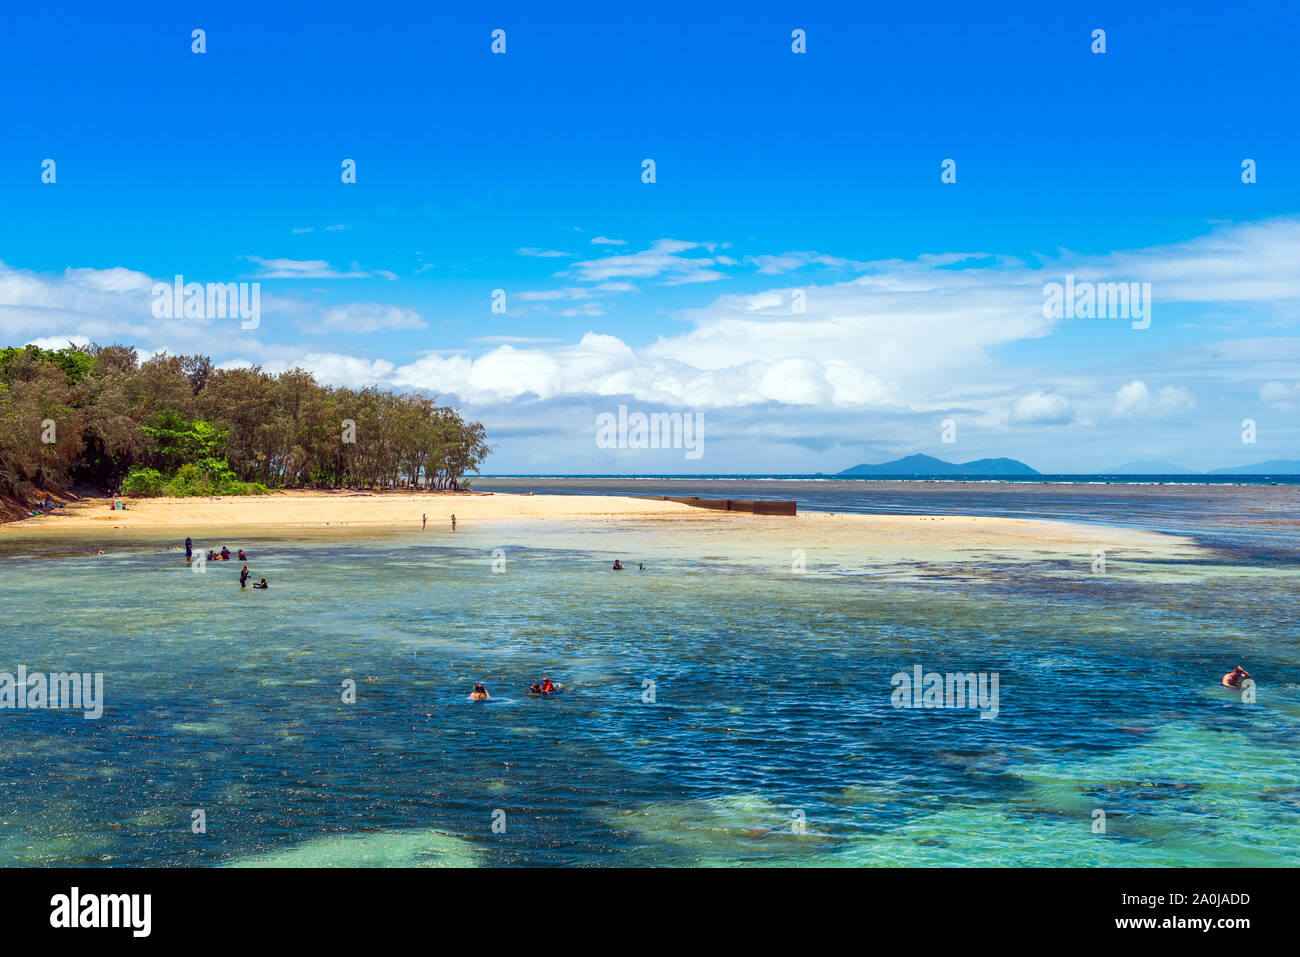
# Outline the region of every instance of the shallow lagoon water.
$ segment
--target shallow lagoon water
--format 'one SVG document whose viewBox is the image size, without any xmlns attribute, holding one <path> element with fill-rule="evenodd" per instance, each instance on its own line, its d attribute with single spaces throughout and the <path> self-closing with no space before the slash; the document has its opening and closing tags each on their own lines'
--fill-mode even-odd
<svg viewBox="0 0 1300 957">
<path fill-rule="evenodd" d="M 699 554 L 662 524 L 580 528 L 542 522 L 423 533 L 297 532 L 223 542 L 250 550 L 250 570 L 273 588 L 240 592 L 236 561 L 189 572 L 170 537 L 113 539 L 101 559 L 58 539 L 0 544 L 1 669 L 104 671 L 107 706 L 98 722 L 60 711 L 0 711 L 0 859 L 9 864 L 131 865 L 898 865 L 1292 865 L 1300 861 L 1300 605 L 1296 556 L 1256 564 L 1224 551 L 1199 561 L 1133 564 L 1098 577 L 1051 558 L 982 556 L 974 562 L 922 561 L 870 568 L 814 561 L 798 576 L 761 553 Z M 999 713 L 892 708 L 890 676 L 919 664 L 926 670 L 999 673 Z M 1259 678 L 1259 700 L 1250 706 L 1216 683 L 1239 660 Z M 539 701 L 523 693 L 543 673 L 566 683 L 565 695 Z M 495 694 L 487 706 L 466 700 L 475 680 Z M 205 810 L 207 834 L 190 833 L 192 810 Z M 650 566 L 611 573 L 613 556 Z M 505 549 L 506 572 L 492 572 L 493 548 Z M 356 703 L 340 700 L 345 680 L 356 681 Z M 1095 811 L 1105 812 L 1106 834 L 1094 833 Z"/>
</svg>

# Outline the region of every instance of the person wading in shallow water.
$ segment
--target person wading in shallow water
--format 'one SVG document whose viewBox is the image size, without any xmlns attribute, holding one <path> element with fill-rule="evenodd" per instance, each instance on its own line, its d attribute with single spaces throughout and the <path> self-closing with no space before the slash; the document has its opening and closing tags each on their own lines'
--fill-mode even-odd
<svg viewBox="0 0 1300 957">
<path fill-rule="evenodd" d="M 425 530 L 427 527 L 427 513 L 422 515 L 422 530 Z"/>
<path fill-rule="evenodd" d="M 251 575 L 246 564 L 241 570 L 240 577 L 240 581 L 241 589 L 246 589 L 247 585 L 247 581 Z"/>
<path fill-rule="evenodd" d="M 451 521 L 451 524 L 453 531 L 456 531 L 457 521 L 456 517 L 453 512 L 450 517 Z"/>
<path fill-rule="evenodd" d="M 192 558 L 192 542 L 191 538 L 187 537 L 185 541 L 185 552 L 187 560 Z"/>
</svg>

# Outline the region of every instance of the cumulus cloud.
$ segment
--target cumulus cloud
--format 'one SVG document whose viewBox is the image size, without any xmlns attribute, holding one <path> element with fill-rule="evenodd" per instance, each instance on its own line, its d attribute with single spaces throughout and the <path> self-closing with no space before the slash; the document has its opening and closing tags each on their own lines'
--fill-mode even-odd
<svg viewBox="0 0 1300 957">
<path fill-rule="evenodd" d="M 1021 397 L 1014 402 L 1009 417 L 1011 423 L 1019 425 L 1059 425 L 1068 424 L 1075 419 L 1074 409 L 1069 399 L 1059 393 L 1039 391 Z"/>
<path fill-rule="evenodd" d="M 1115 415 L 1122 417 L 1142 416 L 1160 418 L 1187 412 L 1195 407 L 1194 397 L 1185 389 L 1173 386 L 1165 386 L 1153 393 L 1142 380 L 1133 380 L 1117 390 L 1112 410 Z"/>
<path fill-rule="evenodd" d="M 1300 382 L 1294 383 L 1286 383 L 1275 381 L 1269 381 L 1262 386 L 1259 393 L 1260 400 L 1273 407 L 1285 411 L 1294 411 L 1300 408 Z"/>
<path fill-rule="evenodd" d="M 70 346 L 84 347 L 90 344 L 90 340 L 84 336 L 73 334 L 72 335 L 43 337 L 30 340 L 23 345 L 34 345 L 45 350 L 60 350 Z"/>
<path fill-rule="evenodd" d="M 1183 295 L 1181 283 L 1198 284 L 1205 302 L 1254 296 L 1262 311 L 1300 301 L 1300 223 L 1287 221 L 1217 230 L 1210 238 L 1107 257 L 1060 257 L 1033 265 L 993 254 L 961 252 L 861 263 L 808 253 L 780 254 L 816 268 L 850 263 L 854 279 L 819 272 L 812 282 L 786 282 L 742 293 L 682 295 L 695 307 L 648 314 L 665 319 L 658 339 L 637 342 L 590 327 L 580 339 L 557 342 L 540 337 L 482 340 L 475 347 L 396 361 L 240 336 L 232 342 L 229 327 L 158 321 L 150 313 L 151 276 L 130 269 L 72 270 L 48 276 L 0 266 L 0 331 L 13 343 L 75 335 L 101 342 L 132 341 L 142 349 L 205 350 L 221 361 L 259 362 L 272 369 L 302 365 L 329 382 L 430 390 L 478 405 L 620 396 L 663 406 L 713 410 L 780 409 L 793 442 L 804 428 L 826 435 L 832 413 L 848 421 L 870 411 L 876 423 L 959 409 L 984 428 L 1088 422 L 1074 406 L 1118 418 L 1174 415 L 1195 406 L 1190 391 L 1174 385 L 1148 389 L 1150 373 L 1137 369 L 1117 393 L 1085 374 L 1069 377 L 1010 362 L 1005 346 L 1027 347 L 1052 335 L 1061 321 L 1042 316 L 1042 285 L 1067 270 L 1099 279 L 1151 276 L 1158 302 Z M 601 294 L 633 291 L 635 279 L 663 283 L 707 282 L 730 267 L 720 244 L 663 239 L 641 251 L 594 258 L 567 267 L 568 283 L 557 289 L 511 293 L 512 300 L 595 320 L 603 308 Z M 331 305 L 264 294 L 262 336 L 291 326 L 336 334 L 426 327 L 416 311 L 374 303 Z M 1300 402 L 1283 368 L 1269 372 L 1270 385 L 1249 381 L 1266 358 L 1300 358 L 1295 340 L 1243 340 L 1185 347 L 1180 353 L 1219 375 L 1227 368 L 1267 403 Z M 301 276 L 331 268 L 323 261 L 264 260 L 262 266 Z M 1136 346 L 1145 333 L 1097 319 L 1096 335 L 1128 335 Z M 1200 283 L 1199 269 L 1211 269 L 1223 283 Z M 351 351 L 365 352 L 372 344 L 357 341 Z"/>
</svg>

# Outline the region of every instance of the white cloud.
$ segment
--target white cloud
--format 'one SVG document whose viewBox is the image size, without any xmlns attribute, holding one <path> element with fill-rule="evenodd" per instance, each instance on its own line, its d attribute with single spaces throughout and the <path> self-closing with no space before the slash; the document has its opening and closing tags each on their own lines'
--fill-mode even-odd
<svg viewBox="0 0 1300 957">
<path fill-rule="evenodd" d="M 429 326 L 415 311 L 376 303 L 350 303 L 342 306 L 330 307 L 299 320 L 298 325 L 303 331 L 314 334 L 342 332 L 369 333 L 384 330 L 423 330 Z"/>
<path fill-rule="evenodd" d="M 699 243 L 668 239 L 655 240 L 649 248 L 636 253 L 614 255 L 592 260 L 581 261 L 573 264 L 569 271 L 582 281 L 601 282 L 613 279 L 660 278 L 667 286 L 712 281 L 726 277 L 713 267 L 716 261 L 712 256 L 681 255 L 696 250 L 710 250 L 715 244 Z"/>
<path fill-rule="evenodd" d="M 579 341 L 556 342 L 543 338 L 566 326 L 532 328 L 544 341 L 489 339 L 468 350 L 431 354 L 407 363 L 304 348 L 297 342 L 267 343 L 257 339 L 294 326 L 338 333 L 425 328 L 425 320 L 413 310 L 375 303 L 327 304 L 264 294 L 262 327 L 255 333 L 237 332 L 235 326 L 156 321 L 150 313 L 151 276 L 127 269 L 77 270 L 49 276 L 0 266 L 0 330 L 11 343 L 76 335 L 98 342 L 129 341 L 144 350 L 162 348 L 261 362 L 269 368 L 303 365 L 330 382 L 427 389 L 480 405 L 524 401 L 531 395 L 562 401 L 617 395 L 666 406 L 715 410 L 763 409 L 771 428 L 788 427 L 792 434 L 823 434 L 836 422 L 855 422 L 846 434 L 859 434 L 864 411 L 884 434 L 895 423 L 900 444 L 918 433 L 910 419 L 958 409 L 990 434 L 1016 425 L 1115 423 L 1118 419 L 1175 415 L 1195 406 L 1191 391 L 1173 385 L 1149 389 L 1145 382 L 1176 367 L 1178 380 L 1227 378 L 1265 403 L 1300 403 L 1293 381 L 1300 338 L 1244 339 L 1188 345 L 1143 358 L 1139 351 L 1153 339 L 1121 322 L 1072 323 L 1070 334 L 1120 337 L 1133 360 L 1119 391 L 1099 374 L 1053 370 L 1063 348 L 1050 339 L 1061 322 L 1042 316 L 1042 285 L 1069 270 L 1082 278 L 1117 279 L 1136 262 L 1158 275 L 1154 326 L 1161 324 L 1160 302 L 1184 296 L 1182 282 L 1198 286 L 1207 301 L 1251 299 L 1262 316 L 1300 302 L 1300 220 L 1221 229 L 1209 240 L 1090 258 L 1062 255 L 1039 267 L 985 253 L 955 253 L 858 264 L 861 274 L 849 281 L 802 282 L 806 311 L 795 313 L 793 281 L 740 294 L 690 297 L 700 306 L 663 313 L 659 338 L 644 343 L 593 329 L 604 293 L 632 291 L 634 278 L 666 282 L 709 281 L 727 267 L 709 244 L 661 239 L 646 250 L 576 263 L 567 271 L 583 284 L 511 294 L 511 299 L 593 320 Z M 303 274 L 331 268 L 326 262 L 265 260 L 265 267 Z M 1211 268 L 1223 283 L 1200 283 L 1200 268 Z M 357 337 L 350 351 L 365 352 L 373 346 Z"/>
<path fill-rule="evenodd" d="M 512 298 L 524 301 L 544 301 L 586 299 L 591 298 L 593 294 L 590 290 L 580 287 L 567 287 L 562 289 L 546 290 L 532 290 L 520 291 L 513 294 Z"/>
<path fill-rule="evenodd" d="M 268 259 L 256 256 L 245 256 L 244 258 L 260 267 L 255 278 L 320 279 L 367 278 L 373 274 L 359 268 L 354 262 L 350 271 L 341 271 L 334 269 L 326 260 L 296 260 L 284 258 Z M 386 273 L 387 278 L 397 278 L 391 273 Z"/>
<path fill-rule="evenodd" d="M 1286 383 L 1275 381 L 1269 381 L 1262 386 L 1259 393 L 1260 400 L 1273 407 L 1285 411 L 1294 411 L 1300 408 L 1300 382 L 1294 383 Z"/>
<path fill-rule="evenodd" d="M 1144 416 L 1154 418 L 1161 418 L 1187 412 L 1195 407 L 1194 397 L 1185 389 L 1173 386 L 1164 386 L 1153 394 L 1142 380 L 1133 380 L 1117 390 L 1112 410 L 1115 415 L 1122 417 Z"/>
<path fill-rule="evenodd" d="M 603 236 L 597 236 L 592 239 L 590 243 L 601 245 L 616 245 L 620 246 L 627 245 L 626 240 L 615 239 Z"/>
<path fill-rule="evenodd" d="M 869 268 L 872 264 L 859 262 L 809 251 L 794 251 L 776 255 L 754 255 L 745 257 L 745 262 L 758 267 L 758 271 L 763 274 L 778 274 L 796 270 L 809 265 L 818 265 L 829 268 L 850 269 Z M 925 262 L 923 257 L 919 262 Z"/>
<path fill-rule="evenodd" d="M 71 345 L 82 347 L 89 345 L 91 340 L 84 336 L 72 334 L 73 335 L 44 337 L 30 340 L 24 345 L 34 345 L 47 350 L 59 350 L 67 348 Z"/>
<path fill-rule="evenodd" d="M 1039 391 L 1021 397 L 1015 401 L 1010 414 L 1010 422 L 1019 425 L 1054 425 L 1069 424 L 1075 417 L 1073 406 L 1067 398 L 1059 393 Z"/>
<path fill-rule="evenodd" d="M 525 247 L 517 250 L 517 254 L 528 257 L 539 258 L 567 258 L 572 256 L 573 254 L 557 250 L 549 249 L 543 249 L 531 247 Z"/>
</svg>

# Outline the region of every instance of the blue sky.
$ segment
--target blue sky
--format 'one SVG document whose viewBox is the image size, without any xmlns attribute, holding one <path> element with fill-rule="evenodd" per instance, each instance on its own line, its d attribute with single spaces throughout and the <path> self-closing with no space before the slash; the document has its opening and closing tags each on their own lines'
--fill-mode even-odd
<svg viewBox="0 0 1300 957">
<path fill-rule="evenodd" d="M 437 392 L 486 424 L 497 448 L 488 472 L 829 471 L 921 450 L 953 460 L 1008 454 L 1045 470 L 1091 470 L 1154 457 L 1202 468 L 1300 456 L 1300 106 L 1294 47 L 1300 15 L 1293 4 L 1184 5 L 1134 11 L 1126 4 L 939 4 L 873 9 L 860 4 L 491 4 L 446 14 L 432 5 L 224 4 L 17 8 L 0 36 L 0 84 L 7 93 L 0 156 L 0 338 L 11 342 L 126 341 L 146 351 L 207 352 L 222 363 L 309 368 L 325 381 Z M 1042 315 L 1042 286 L 1072 273 L 1098 281 L 1152 282 L 1152 325 L 1137 331 L 1121 319 L 1052 320 Z M 195 282 L 260 281 L 263 301 L 258 329 L 218 320 L 154 320 L 149 287 L 178 273 Z M 609 450 L 595 446 L 595 415 L 618 409 L 703 412 L 706 455 L 690 462 L 677 450 Z M 357 161 L 357 183 L 340 182 L 342 159 Z M 1241 183 L 1242 159 L 1256 160 L 1258 182 Z M 940 163 L 956 160 L 957 183 L 940 183 Z M 1241 443 L 1242 419 L 1257 421 L 1256 444 Z M 506 54 L 489 52 L 494 28 L 506 30 Z M 192 29 L 206 30 L 207 53 L 191 53 Z M 492 290 L 506 290 L 507 313 L 490 312 Z M 791 53 L 793 29 L 806 30 L 807 53 Z M 43 159 L 56 160 L 56 183 L 41 182 Z M 656 183 L 641 182 L 644 158 L 656 161 Z M 1106 30 L 1106 53 L 1090 52 L 1096 28 Z M 943 420 L 956 422 L 956 443 L 941 443 Z M 806 313 L 792 312 L 794 290 L 806 295 Z"/>
</svg>

